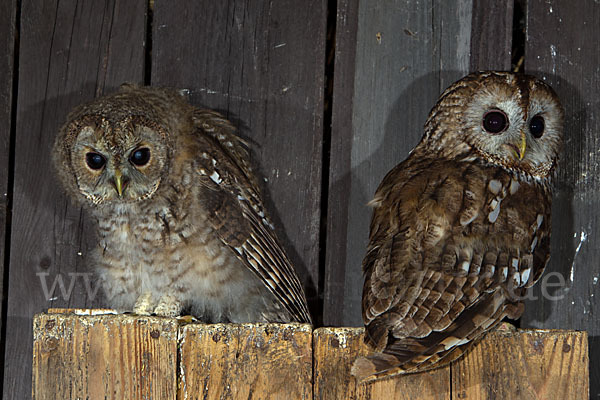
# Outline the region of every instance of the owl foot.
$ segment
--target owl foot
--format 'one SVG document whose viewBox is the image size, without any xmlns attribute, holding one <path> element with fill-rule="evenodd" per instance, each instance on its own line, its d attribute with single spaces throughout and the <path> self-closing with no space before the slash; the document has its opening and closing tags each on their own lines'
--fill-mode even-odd
<svg viewBox="0 0 600 400">
<path fill-rule="evenodd" d="M 146 292 L 139 296 L 133 308 L 133 313 L 139 315 L 149 315 L 152 313 L 153 301 L 153 297 L 151 292 Z"/>
<path fill-rule="evenodd" d="M 181 302 L 171 295 L 165 294 L 160 299 L 158 304 L 154 310 L 154 314 L 159 316 L 170 317 L 176 317 L 181 315 L 182 307 L 183 309 Z"/>
</svg>

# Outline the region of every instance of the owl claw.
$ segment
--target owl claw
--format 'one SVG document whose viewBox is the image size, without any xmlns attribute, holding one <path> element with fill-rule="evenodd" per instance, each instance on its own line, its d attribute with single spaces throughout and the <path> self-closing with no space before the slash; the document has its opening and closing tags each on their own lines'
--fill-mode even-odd
<svg viewBox="0 0 600 400">
<path fill-rule="evenodd" d="M 158 304 L 154 310 L 154 314 L 165 317 L 177 317 L 181 315 L 182 307 L 183 309 L 181 302 L 171 295 L 165 293 L 160 299 Z"/>
<path fill-rule="evenodd" d="M 153 297 L 151 292 L 146 292 L 139 296 L 133 308 L 133 313 L 139 315 L 151 315 L 153 306 Z"/>
</svg>

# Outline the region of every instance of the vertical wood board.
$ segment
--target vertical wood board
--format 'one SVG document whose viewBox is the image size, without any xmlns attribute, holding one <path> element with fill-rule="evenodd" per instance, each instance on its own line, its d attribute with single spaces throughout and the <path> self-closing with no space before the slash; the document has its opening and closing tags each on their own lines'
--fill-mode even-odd
<svg viewBox="0 0 600 400">
<path fill-rule="evenodd" d="M 473 9 L 471 29 L 471 48 L 470 71 L 487 70 L 510 70 L 511 65 L 512 47 L 514 0 L 479 0 L 473 4 Z"/>
<path fill-rule="evenodd" d="M 34 319 L 33 374 L 33 400 L 56 399 L 92 399 L 109 398 L 132 399 L 176 399 L 177 383 L 178 320 L 155 317 L 143 317 L 124 315 L 85 317 L 70 314 L 37 314 Z"/>
<path fill-rule="evenodd" d="M 592 0 L 584 0 L 573 3 L 565 0 L 527 1 L 527 41 L 525 51 L 525 69 L 550 84 L 558 94 L 566 111 L 565 132 L 565 144 L 560 161 L 553 202 L 551 259 L 544 276 L 531 293 L 522 321 L 524 327 L 586 329 L 590 336 L 590 397 L 596 399 L 600 394 L 600 282 L 600 245 L 600 226 L 597 222 L 600 203 L 600 101 L 598 95 L 600 91 L 600 53 L 598 46 L 600 39 L 600 4 Z"/>
<path fill-rule="evenodd" d="M 71 108 L 117 86 L 124 81 L 141 82 L 143 78 L 144 42 L 146 2 L 142 0 L 130 1 L 110 0 L 89 2 L 24 0 L 22 4 L 17 115 L 16 122 L 14 200 L 12 223 L 6 349 L 4 365 L 14 366 L 5 370 L 3 391 L 6 398 L 28 398 L 31 393 L 31 328 L 33 315 L 51 306 L 95 306 L 102 293 L 94 293 L 93 276 L 84 259 L 93 236 L 80 208 L 69 203 L 61 193 L 51 163 L 51 147 L 56 133 Z"/>
<path fill-rule="evenodd" d="M 13 83 L 15 55 L 15 46 L 17 7 L 17 0 L 0 2 L 0 130 L 0 255 L 0 310 L 5 303 L 4 282 L 4 269 L 8 267 L 5 263 L 7 249 L 5 248 L 7 229 L 7 220 L 9 220 L 9 192 L 13 190 L 9 186 L 9 168 L 11 144 L 11 139 L 13 103 Z M 0 320 L 0 332 L 5 321 Z"/>
<path fill-rule="evenodd" d="M 276 227 L 277 234 L 294 264 L 306 290 L 312 314 L 321 313 L 317 309 L 318 265 L 321 182 L 324 76 L 327 1 L 311 0 L 306 2 L 257 0 L 248 2 L 155 1 L 153 31 L 152 84 L 188 89 L 192 104 L 218 110 L 231 120 L 250 141 L 254 163 L 264 181 L 265 202 Z M 182 15 L 194 23 L 182 23 Z"/>
<path fill-rule="evenodd" d="M 338 0 L 337 5 L 335 42 L 335 55 L 333 89 L 331 133 L 329 163 L 328 198 L 326 236 L 325 262 L 324 281 L 323 324 L 337 326 L 343 324 L 344 291 L 346 268 L 346 240 L 348 225 L 348 196 L 351 180 L 350 170 L 352 139 L 352 119 L 354 96 L 354 85 L 357 29 L 358 23 L 358 1 L 348 0 Z"/>
<path fill-rule="evenodd" d="M 423 124 L 430 109 L 445 88 L 471 70 L 482 69 L 508 69 L 511 61 L 512 2 L 462 1 L 457 4 L 439 1 L 425 2 L 380 1 L 361 4 L 360 10 L 355 2 L 338 2 L 335 82 L 330 166 L 325 286 L 324 323 L 331 325 L 360 325 L 360 294 L 362 290 L 361 264 L 366 248 L 371 210 L 366 206 L 386 172 L 405 158 L 421 137 Z"/>
<path fill-rule="evenodd" d="M 416 1 L 380 0 L 372 2 L 359 2 L 356 32 L 355 63 L 353 76 L 345 75 L 342 84 L 352 85 L 353 95 L 346 100 L 334 94 L 334 107 L 332 139 L 329 210 L 348 210 L 343 216 L 337 211 L 330 211 L 337 220 L 330 220 L 328 241 L 326 269 L 332 271 L 325 286 L 330 293 L 325 293 L 325 308 L 336 308 L 325 312 L 327 324 L 361 326 L 360 300 L 362 289 L 361 263 L 366 249 L 371 211 L 366 205 L 386 172 L 404 159 L 421 137 L 427 114 L 444 88 L 469 70 L 469 61 L 472 0 L 463 0 L 453 5 L 440 1 Z M 348 112 L 344 105 L 345 101 L 351 102 L 352 116 L 350 138 L 347 131 L 336 128 L 335 121 Z M 332 240 L 344 242 L 343 256 L 338 244 L 331 244 Z M 339 35 L 354 35 L 350 29 L 340 31 Z M 334 153 L 338 149 L 351 155 Z M 339 147 L 344 140 L 351 143 Z M 342 235 L 337 229 L 345 230 Z"/>
<path fill-rule="evenodd" d="M 228 399 L 256 398 L 263 399 L 312 399 L 312 327 L 307 324 L 215 324 L 213 325 L 188 325 L 181 328 L 180 357 L 179 398 Z"/>
</svg>

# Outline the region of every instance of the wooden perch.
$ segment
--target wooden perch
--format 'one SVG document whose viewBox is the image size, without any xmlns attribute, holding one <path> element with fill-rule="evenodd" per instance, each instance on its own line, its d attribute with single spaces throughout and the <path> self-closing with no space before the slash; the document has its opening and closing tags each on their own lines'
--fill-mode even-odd
<svg viewBox="0 0 600 400">
<path fill-rule="evenodd" d="M 186 324 L 176 319 L 107 314 L 101 315 L 95 310 L 70 310 L 66 312 L 53 311 L 36 315 L 34 321 L 33 372 L 33 399 L 102 399 L 106 398 L 141 399 L 306 399 L 498 399 L 589 399 L 587 332 L 563 331 L 535 331 L 497 332 L 490 334 L 465 357 L 448 367 L 425 373 L 400 376 L 360 385 L 348 372 L 355 357 L 369 352 L 362 340 L 363 328 L 320 328 L 313 331 L 309 324 Z"/>
</svg>

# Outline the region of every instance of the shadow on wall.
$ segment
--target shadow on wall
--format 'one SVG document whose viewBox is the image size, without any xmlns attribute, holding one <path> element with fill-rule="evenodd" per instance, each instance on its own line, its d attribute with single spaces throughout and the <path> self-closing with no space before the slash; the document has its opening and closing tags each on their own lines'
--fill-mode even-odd
<svg viewBox="0 0 600 400">
<path fill-rule="evenodd" d="M 346 185 L 350 184 L 350 188 L 337 188 L 350 193 L 346 250 L 345 300 L 342 326 L 362 326 L 361 301 L 363 280 L 361 265 L 368 244 L 369 226 L 372 213 L 367 204 L 373 197 L 378 186 L 388 171 L 405 159 L 423 135 L 423 127 L 430 111 L 445 88 L 466 74 L 460 71 L 437 71 L 419 77 L 410 82 L 401 92 L 387 110 L 373 110 L 372 104 L 381 105 L 381 100 L 365 97 L 356 97 L 354 101 L 353 143 L 350 178 L 344 177 L 331 185 Z M 380 116 L 386 119 L 382 132 L 374 132 L 365 127 L 373 126 L 369 121 Z"/>
</svg>

